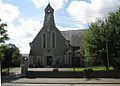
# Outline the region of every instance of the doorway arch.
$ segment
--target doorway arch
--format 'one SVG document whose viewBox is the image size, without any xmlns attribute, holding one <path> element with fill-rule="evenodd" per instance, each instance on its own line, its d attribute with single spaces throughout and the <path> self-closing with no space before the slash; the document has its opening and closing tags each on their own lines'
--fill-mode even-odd
<svg viewBox="0 0 120 86">
<path fill-rule="evenodd" d="M 47 66 L 52 66 L 53 58 L 52 56 L 47 56 Z"/>
</svg>

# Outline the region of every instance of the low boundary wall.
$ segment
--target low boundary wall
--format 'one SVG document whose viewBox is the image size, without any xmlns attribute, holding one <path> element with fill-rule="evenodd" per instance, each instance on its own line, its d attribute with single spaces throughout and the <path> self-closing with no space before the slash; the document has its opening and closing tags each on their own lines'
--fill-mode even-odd
<svg viewBox="0 0 120 86">
<path fill-rule="evenodd" d="M 76 72 L 70 71 L 57 71 L 59 72 L 55 71 L 29 71 L 27 72 L 27 76 L 25 77 L 30 78 L 120 78 L 120 69 L 119 71 L 111 70 L 109 71 L 86 71 L 88 72 L 80 71 L 74 71 Z"/>
</svg>

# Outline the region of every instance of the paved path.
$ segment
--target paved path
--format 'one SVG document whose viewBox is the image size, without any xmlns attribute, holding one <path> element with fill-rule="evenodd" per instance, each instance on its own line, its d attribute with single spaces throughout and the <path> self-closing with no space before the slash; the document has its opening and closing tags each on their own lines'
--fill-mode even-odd
<svg viewBox="0 0 120 86">
<path fill-rule="evenodd" d="M 26 78 L 22 78 L 18 79 L 14 81 L 11 82 L 14 83 L 23 83 L 27 84 L 25 83 L 29 84 L 27 83 L 32 84 L 68 84 L 66 83 L 73 84 L 99 84 L 103 83 L 107 84 L 111 84 L 111 83 L 115 84 L 117 84 L 115 83 L 120 84 L 120 79 L 105 79 L 101 78 L 93 79 L 85 79 L 79 78 L 81 79 L 75 78 L 35 78 L 31 79 L 30 77 L 30 79 Z"/>
<path fill-rule="evenodd" d="M 17 79 L 12 80 L 14 81 L 6 82 L 2 83 L 2 86 L 35 86 L 33 85 L 37 86 L 35 85 L 40 86 L 109 86 L 107 85 L 116 86 L 120 86 L 120 79 L 106 79 L 108 78 L 104 79 L 106 78 L 102 79 L 104 78 L 90 79 L 85 79 L 79 78 L 81 79 L 76 78 L 78 79 L 74 78 L 31 78 L 33 79 L 27 78 L 21 78 Z"/>
<path fill-rule="evenodd" d="M 12 83 L 8 84 L 10 83 L 4 83 L 6 84 L 2 84 L 2 86 L 120 86 L 120 84 L 10 84 Z"/>
<path fill-rule="evenodd" d="M 53 71 L 54 68 L 30 68 L 27 70 L 32 71 Z M 73 68 L 58 68 L 59 71 L 73 71 Z"/>
<path fill-rule="evenodd" d="M 19 67 L 15 67 L 17 68 L 10 68 L 10 72 L 9 70 L 10 73 L 21 74 L 21 68 Z"/>
<path fill-rule="evenodd" d="M 95 79 L 81 79 L 69 78 L 65 79 L 67 78 L 60 78 L 62 79 L 56 78 L 34 78 L 36 79 L 32 78 L 34 79 L 21 78 L 16 80 L 9 82 L 11 83 L 2 83 L 2 86 L 120 86 L 120 79 L 101 79 L 103 78 Z"/>
<path fill-rule="evenodd" d="M 28 71 L 53 71 L 54 68 L 28 68 Z M 14 72 L 18 74 L 21 74 L 21 68 L 19 67 L 15 68 L 10 68 L 10 72 Z M 58 68 L 59 71 L 73 71 L 73 68 Z"/>
</svg>

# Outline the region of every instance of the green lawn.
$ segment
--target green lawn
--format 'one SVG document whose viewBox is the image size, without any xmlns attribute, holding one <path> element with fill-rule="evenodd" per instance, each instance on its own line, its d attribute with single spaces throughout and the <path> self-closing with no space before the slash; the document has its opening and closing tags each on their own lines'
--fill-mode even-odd
<svg viewBox="0 0 120 86">
<path fill-rule="evenodd" d="M 94 67 L 91 69 L 96 70 L 106 70 L 106 67 Z M 113 70 L 113 67 L 110 67 L 109 70 Z"/>
<path fill-rule="evenodd" d="M 8 72 L 8 68 L 4 68 L 3 67 L 2 72 Z M 18 67 L 9 67 L 9 71 L 11 69 L 17 68 Z"/>
<path fill-rule="evenodd" d="M 90 68 L 89 66 L 89 69 L 98 70 L 106 70 L 106 67 L 98 66 L 94 67 L 92 67 Z M 75 68 L 75 71 L 83 71 L 84 69 L 88 69 L 86 68 Z M 113 67 L 110 67 L 109 70 L 113 70 Z M 71 69 L 74 71 L 74 68 Z"/>
<path fill-rule="evenodd" d="M 8 70 L 8 68 L 4 68 L 3 70 L 2 68 L 2 72 L 7 72 Z"/>
<path fill-rule="evenodd" d="M 8 68 L 4 68 L 3 70 L 2 68 L 2 72 L 1 70 L 2 74 L 8 74 Z"/>
</svg>

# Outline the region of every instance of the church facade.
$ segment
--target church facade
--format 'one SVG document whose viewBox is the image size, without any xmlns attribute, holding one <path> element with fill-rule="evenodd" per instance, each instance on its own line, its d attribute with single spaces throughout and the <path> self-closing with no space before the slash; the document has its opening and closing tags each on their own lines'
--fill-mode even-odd
<svg viewBox="0 0 120 86">
<path fill-rule="evenodd" d="M 45 12 L 44 23 L 42 28 L 31 43 L 30 44 L 29 62 L 29 65 L 36 66 L 41 66 L 48 67 L 46 66 L 53 67 L 59 65 L 61 67 L 69 66 L 69 67 L 73 65 L 73 63 L 75 63 L 74 65 L 78 66 L 82 66 L 83 64 L 83 49 L 81 44 L 82 42 L 80 37 L 82 37 L 82 30 L 76 31 L 59 31 L 55 24 L 54 17 L 54 10 L 49 3 L 45 9 Z M 76 39 L 76 34 L 78 37 L 78 39 Z M 78 35 L 79 33 L 79 37 Z"/>
</svg>

